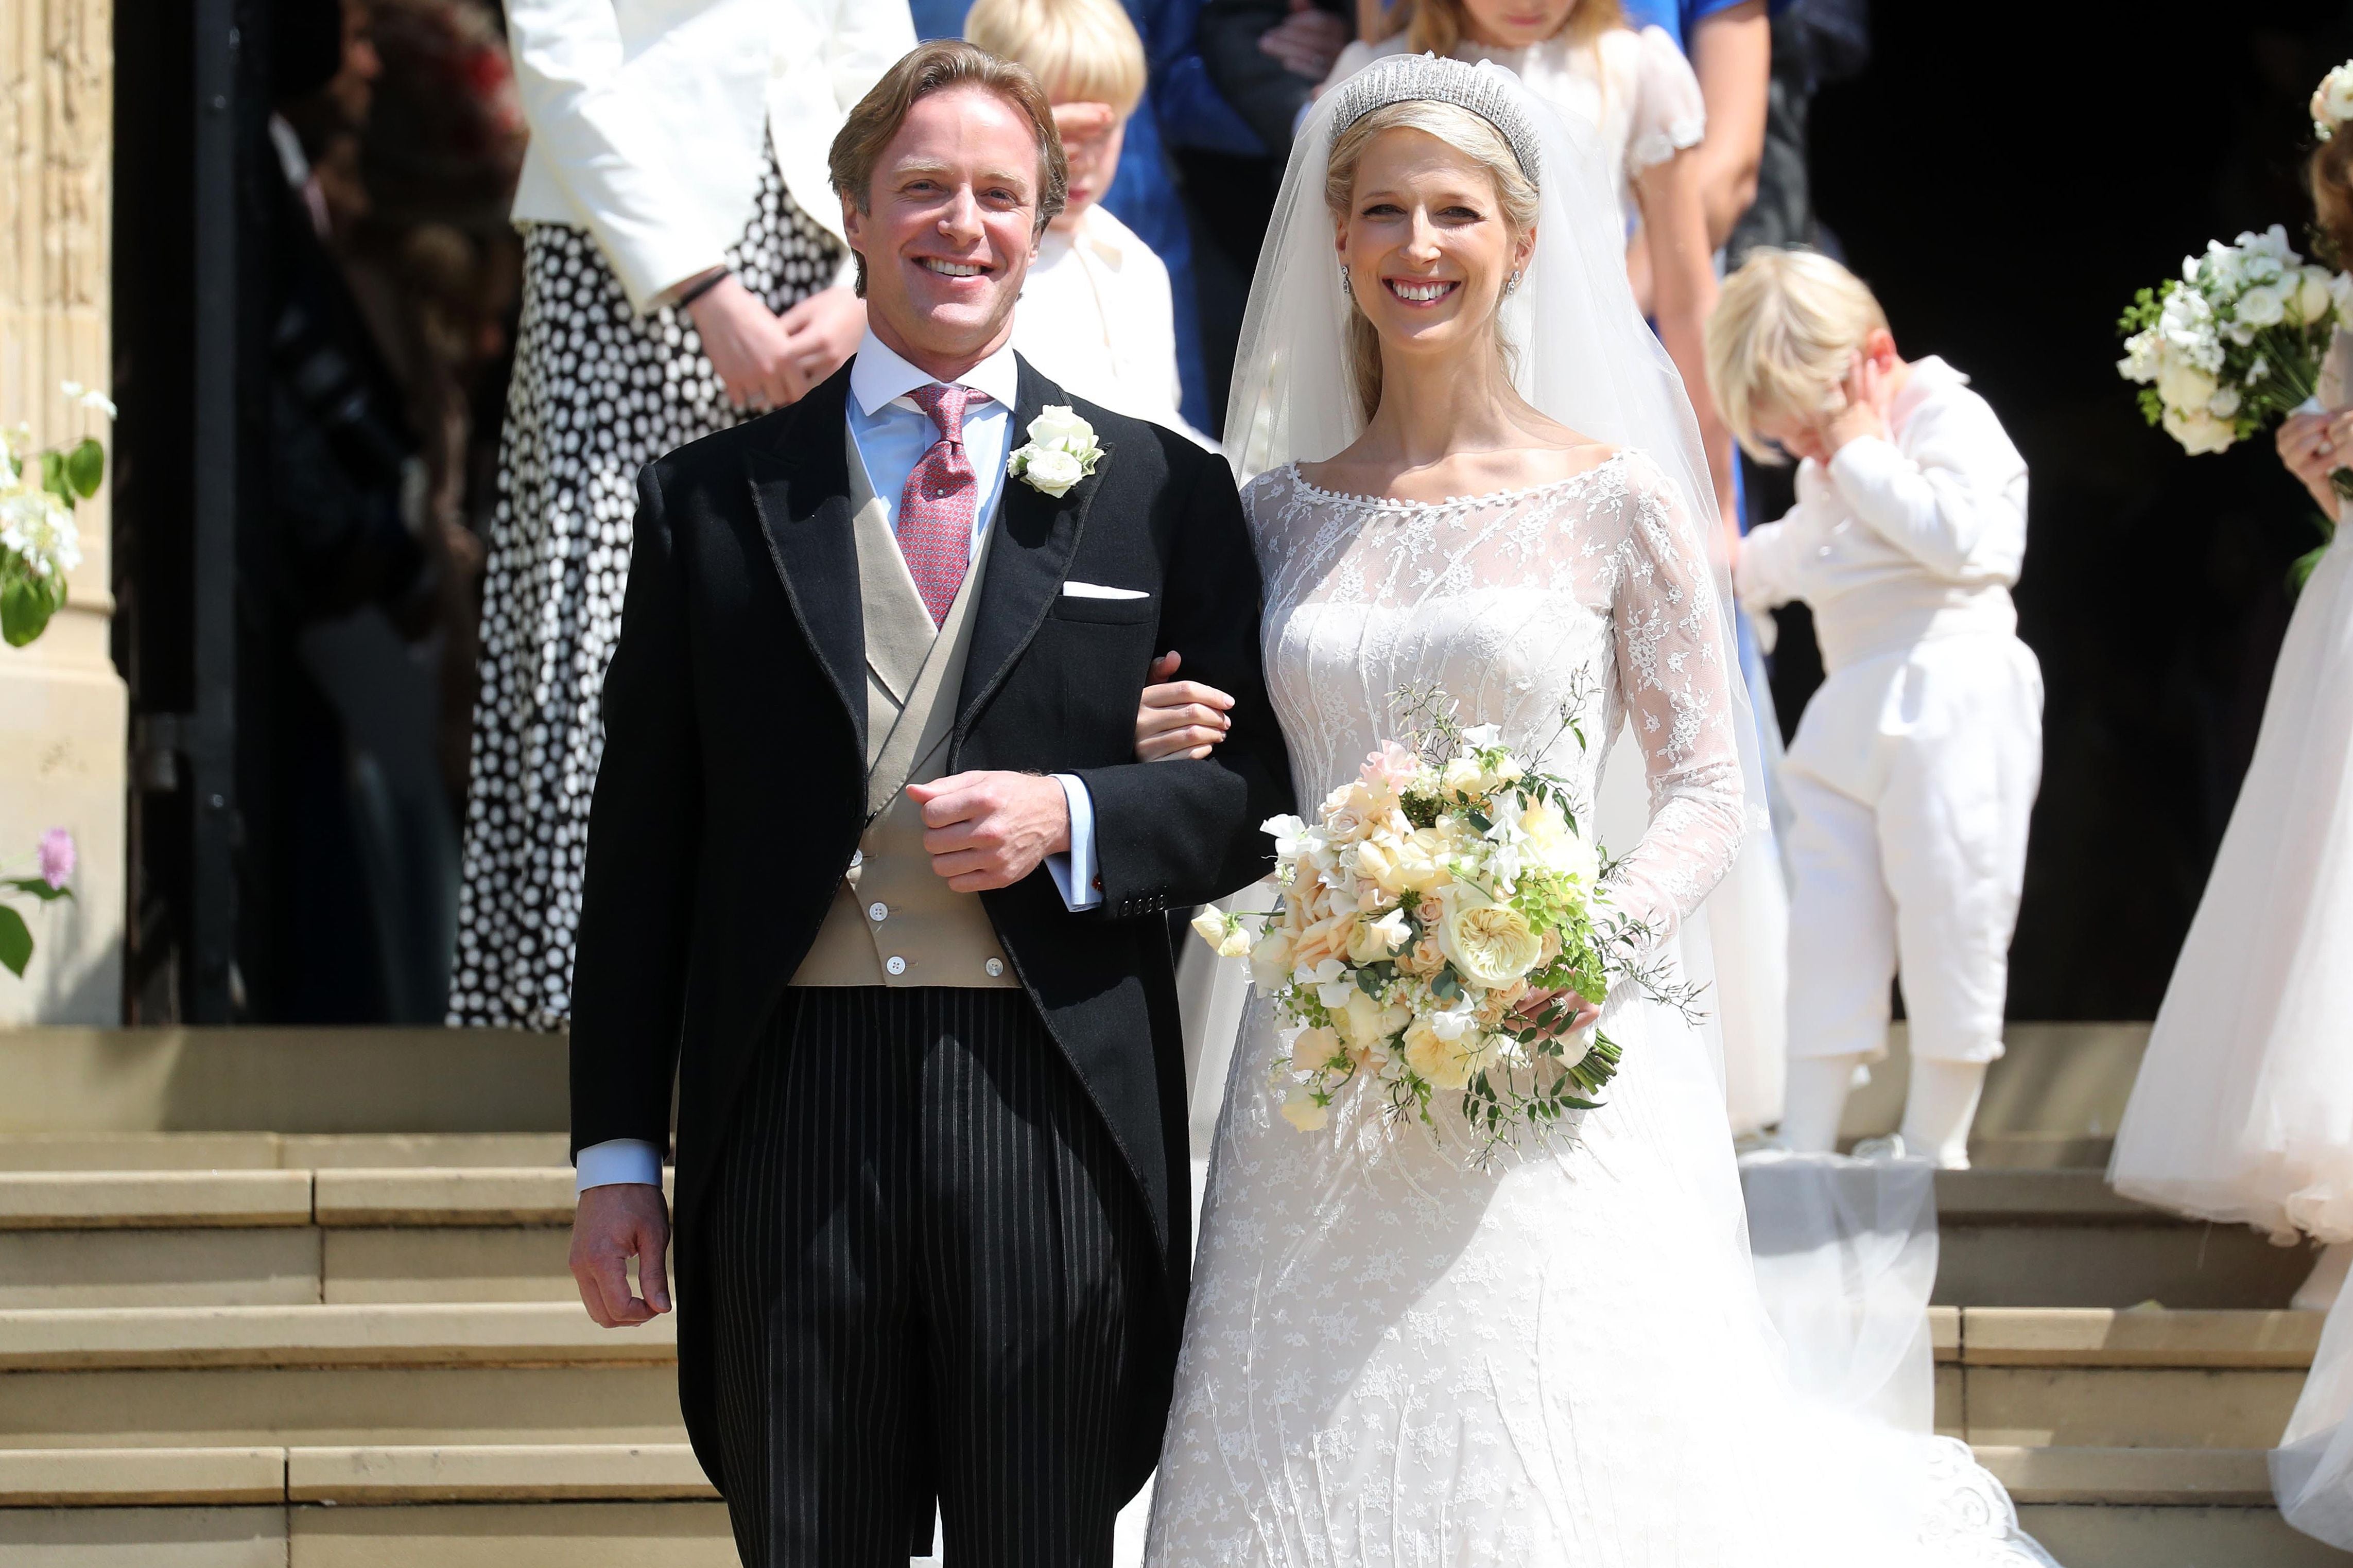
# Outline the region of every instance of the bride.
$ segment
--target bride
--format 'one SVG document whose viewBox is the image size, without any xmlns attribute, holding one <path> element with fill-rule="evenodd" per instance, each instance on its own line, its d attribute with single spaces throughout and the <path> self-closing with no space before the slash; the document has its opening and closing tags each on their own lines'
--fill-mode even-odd
<svg viewBox="0 0 2353 1568">
<path fill-rule="evenodd" d="M 1251 999 L 1216 1137 L 1176 1390 L 1154 1499 L 1146 1562 L 1169 1568 L 1525 1563 L 1584 1568 L 2043 1563 L 1997 1486 L 1957 1443 L 1846 1428 L 1798 1409 L 1754 1284 L 1718 1074 L 1703 1031 L 1662 1005 L 1618 994 L 1600 1010 L 1625 1067 L 1584 1125 L 1480 1165 L 1459 1121 L 1391 1123 L 1358 1085 L 1312 1133 L 1281 1118 L 1276 1021 Z M 1706 973 L 1704 921 L 1690 918 L 1737 851 L 1756 783 L 1752 731 L 1739 706 L 1709 489 L 1689 405 L 1630 302 L 1606 180 L 1508 72 L 1422 57 L 1381 63 L 1324 96 L 1298 141 L 1251 299 L 1228 428 L 1267 586 L 1263 646 L 1303 802 L 1319 799 L 1398 729 L 1408 688 L 1437 686 L 1525 754 L 1538 751 L 1562 703 L 1590 694 L 1585 733 L 1614 736 L 1630 717 L 1646 755 L 1652 816 L 1613 872 L 1620 900 L 1664 938 L 1689 979 Z M 1564 739 L 1541 764 L 1591 794 L 1602 758 Z"/>
</svg>

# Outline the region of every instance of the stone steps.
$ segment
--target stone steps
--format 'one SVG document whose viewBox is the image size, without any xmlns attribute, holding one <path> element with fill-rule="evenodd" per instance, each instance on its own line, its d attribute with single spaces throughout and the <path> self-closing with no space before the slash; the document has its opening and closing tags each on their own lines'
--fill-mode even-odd
<svg viewBox="0 0 2353 1568">
<path fill-rule="evenodd" d="M 1980 1168 L 1938 1174 L 1939 1271 L 1933 1300 L 1938 1304 L 1991 1307 L 2130 1307 L 2151 1301 L 2179 1309 L 2283 1309 L 2309 1273 L 2317 1253 L 2308 1247 L 2278 1247 L 2250 1228 L 2191 1221 L 2118 1196 L 2106 1186 L 2103 1171 Z"/>
<path fill-rule="evenodd" d="M 2323 1315 L 2313 1312 L 2076 1309 L 1935 1308 L 1937 1429 L 1977 1444 L 2000 1447 L 2263 1448 L 2275 1442 L 2294 1405 L 2318 1339 Z"/>
<path fill-rule="evenodd" d="M 119 1306 L 164 1307 L 528 1300 L 564 1302 L 577 1299 L 566 1267 L 574 1180 L 569 1166 L 330 1168 L 314 1169 L 149 1170 L 108 1172 L 0 1171 L 0 1310 Z"/>
<path fill-rule="evenodd" d="M 573 1181 L 566 1165 L 321 1167 L 0 1172 L 0 1308 L 436 1300 L 570 1300 L 574 1290 L 565 1265 Z M 2283 1308 L 2311 1267 L 2311 1249 L 2275 1247 L 2246 1228 L 2199 1225 L 2114 1196 L 2095 1172 L 1981 1169 L 1939 1175 L 1942 1261 L 1935 1299 L 1940 1305 L 2124 1308 L 2152 1300 L 2189 1310 Z"/>
<path fill-rule="evenodd" d="M 565 1266 L 573 1195 L 563 1132 L 562 1042 L 527 1036 L 352 1031 L 102 1032 L 0 1031 L 0 1072 L 17 1092 L 0 1110 L 0 1560 L 13 1568 L 586 1568 L 733 1564 L 726 1519 L 682 1442 L 671 1323 L 607 1333 L 585 1318 Z M 2132 1026 L 2020 1026 L 1990 1079 L 1973 1171 L 1939 1177 L 1943 1261 L 1932 1311 L 1939 1429 L 1965 1438 L 2010 1488 L 2025 1522 L 2069 1568 L 2344 1568 L 2353 1561 L 2293 1532 L 2271 1507 L 2263 1450 L 2277 1437 L 2317 1340 L 2318 1316 L 2283 1310 L 2310 1257 L 2116 1199 L 2098 1173 L 2145 1030 Z M 1894 1058 L 1850 1106 L 1850 1136 L 1891 1125 L 1905 1074 L 1900 1031 Z"/>
</svg>

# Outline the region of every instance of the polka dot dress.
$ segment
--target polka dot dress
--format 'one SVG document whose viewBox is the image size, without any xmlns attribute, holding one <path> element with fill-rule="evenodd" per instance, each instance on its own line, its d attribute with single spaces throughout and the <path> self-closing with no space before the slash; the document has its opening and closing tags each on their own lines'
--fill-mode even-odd
<svg viewBox="0 0 2353 1568">
<path fill-rule="evenodd" d="M 590 800 L 601 756 L 600 687 L 617 631 L 628 564 L 638 471 L 649 461 L 738 420 L 686 312 L 664 308 L 638 319 L 590 235 L 569 226 L 536 224 L 524 227 L 525 278 L 520 335 L 502 441 L 501 488 L 489 551 L 481 632 L 482 651 L 448 1022 L 459 1026 L 558 1029 L 566 1023 Z M 754 219 L 724 260 L 745 288 L 778 313 L 833 281 L 842 255 L 839 244 L 792 202 L 770 156 Z"/>
</svg>

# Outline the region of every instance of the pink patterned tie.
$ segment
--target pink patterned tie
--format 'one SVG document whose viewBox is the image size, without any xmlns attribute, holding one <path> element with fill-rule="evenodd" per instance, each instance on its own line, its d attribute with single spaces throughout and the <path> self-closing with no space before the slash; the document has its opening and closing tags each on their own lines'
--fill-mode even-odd
<svg viewBox="0 0 2353 1568">
<path fill-rule="evenodd" d="M 898 542 L 917 590 L 936 626 L 943 622 L 966 575 L 972 547 L 978 489 L 977 478 L 963 446 L 962 429 L 968 406 L 987 400 L 987 395 L 963 385 L 934 384 L 913 390 L 908 395 L 939 429 L 942 438 L 928 448 L 909 476 L 902 492 L 897 521 Z"/>
</svg>

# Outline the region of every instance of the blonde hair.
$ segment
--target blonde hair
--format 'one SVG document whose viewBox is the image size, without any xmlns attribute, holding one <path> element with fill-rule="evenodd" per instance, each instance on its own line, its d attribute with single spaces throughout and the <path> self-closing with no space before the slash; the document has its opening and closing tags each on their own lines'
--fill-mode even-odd
<svg viewBox="0 0 2353 1568">
<path fill-rule="evenodd" d="M 1029 68 L 1054 98 L 1107 103 L 1123 117 L 1134 112 L 1146 86 L 1147 64 L 1144 43 L 1119 0 L 976 0 L 965 22 L 965 39 L 1002 58 Z"/>
<path fill-rule="evenodd" d="M 921 44 L 899 59 L 850 110 L 828 150 L 828 175 L 837 191 L 853 203 L 860 213 L 871 213 L 872 171 L 917 100 L 934 92 L 968 84 L 991 92 L 1019 111 L 1029 123 L 1039 149 L 1039 182 L 1034 232 L 1040 235 L 1067 203 L 1068 164 L 1046 93 L 1029 70 L 962 40 L 945 39 Z M 865 257 L 856 254 L 856 294 L 862 298 L 868 287 Z"/>
<path fill-rule="evenodd" d="M 1446 58 L 1470 32 L 1470 22 L 1461 0 L 1411 0 L 1411 16 L 1406 29 L 1409 53 L 1434 53 Z M 1580 48 L 1589 45 L 1605 32 L 1628 26 L 1621 0 L 1578 0 L 1555 37 Z"/>
<path fill-rule="evenodd" d="M 1484 118 L 1457 105 L 1426 99 L 1393 103 L 1367 113 L 1335 137 L 1328 161 L 1324 200 L 1336 223 L 1351 213 L 1357 167 L 1366 150 L 1383 132 L 1409 129 L 1432 136 L 1475 161 L 1492 178 L 1502 215 L 1515 238 L 1534 228 L 1541 207 L 1538 189 L 1523 170 L 1506 137 Z M 1364 416 L 1369 420 L 1379 406 L 1383 375 L 1378 333 L 1351 293 L 1346 334 L 1347 361 Z M 1500 300 L 1493 326 L 1507 368 L 1512 361 L 1512 347 L 1504 332 Z"/>
<path fill-rule="evenodd" d="M 1759 419 L 1777 413 L 1810 422 L 1837 409 L 1854 353 L 1888 322 L 1881 305 L 1866 285 L 1841 264 L 1815 251 L 1758 247 L 1725 280 L 1704 335 L 1708 382 L 1722 417 L 1749 454 L 1768 464 L 1787 463 L 1787 455 L 1755 435 Z"/>
</svg>

